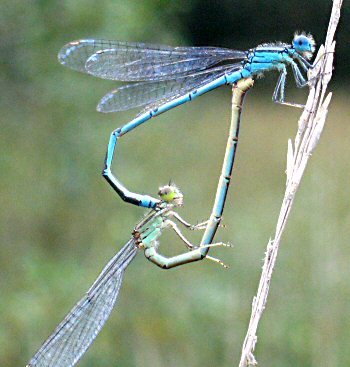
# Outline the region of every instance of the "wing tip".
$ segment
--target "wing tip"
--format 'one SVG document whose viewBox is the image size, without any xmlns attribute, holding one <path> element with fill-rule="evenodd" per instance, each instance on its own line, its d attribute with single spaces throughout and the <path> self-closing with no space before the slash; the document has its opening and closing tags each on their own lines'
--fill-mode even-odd
<svg viewBox="0 0 350 367">
<path fill-rule="evenodd" d="M 78 40 L 72 41 L 63 46 L 58 53 L 58 59 L 61 64 L 71 68 L 75 69 L 74 65 L 74 61 L 77 61 L 77 55 L 74 53 L 79 49 L 88 46 L 93 46 L 95 41 L 96 40 L 90 39 L 82 39 Z"/>
</svg>

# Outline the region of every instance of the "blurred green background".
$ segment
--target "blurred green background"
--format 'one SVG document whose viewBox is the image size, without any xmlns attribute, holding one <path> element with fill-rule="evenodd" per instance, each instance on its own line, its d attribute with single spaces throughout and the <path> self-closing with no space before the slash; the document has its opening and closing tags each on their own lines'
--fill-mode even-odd
<svg viewBox="0 0 350 367">
<path fill-rule="evenodd" d="M 145 211 L 123 203 L 100 176 L 110 131 L 131 119 L 137 112 L 103 115 L 93 109 L 101 97 L 117 83 L 100 80 L 65 69 L 57 61 L 57 51 L 70 40 L 91 37 L 181 45 L 207 45 L 246 49 L 265 41 L 282 40 L 288 42 L 296 29 L 312 32 L 318 43 L 324 39 L 330 11 L 330 1 L 161 1 L 84 0 L 70 1 L 33 1 L 3 0 L 0 5 L 1 63 L 1 132 L 0 293 L 0 366 L 23 366 L 66 313 L 88 288 L 109 258 L 129 239 L 133 227 Z M 135 366 L 237 366 L 250 312 L 252 298 L 256 291 L 266 244 L 273 232 L 284 190 L 287 139 L 294 136 L 300 111 L 272 104 L 271 97 L 276 77 L 274 73 L 258 81 L 246 100 L 234 176 L 224 216 L 227 228 L 219 230 L 216 239 L 235 243 L 235 249 L 215 249 L 211 253 L 230 265 L 229 271 L 205 261 L 169 271 L 161 271 L 139 255 L 127 271 L 118 307 L 93 346 L 80 363 L 84 367 Z M 284 236 L 266 312 L 261 323 L 256 354 L 262 366 L 350 366 L 350 249 L 349 245 L 350 225 L 349 103 L 348 99 L 349 3 L 345 3 L 338 35 L 338 50 L 335 77 L 330 87 L 334 95 L 325 131 L 307 170 Z M 230 88 L 223 88 L 163 115 L 124 138 L 119 148 L 115 168 L 125 184 L 133 190 L 156 195 L 158 186 L 172 179 L 183 189 L 186 204 L 180 213 L 191 222 L 205 219 L 210 213 L 225 147 L 230 115 Z M 165 233 L 161 248 L 183 250 L 182 246 L 172 233 Z M 307 92 L 296 89 L 291 79 L 287 99 L 302 102 Z"/>
</svg>

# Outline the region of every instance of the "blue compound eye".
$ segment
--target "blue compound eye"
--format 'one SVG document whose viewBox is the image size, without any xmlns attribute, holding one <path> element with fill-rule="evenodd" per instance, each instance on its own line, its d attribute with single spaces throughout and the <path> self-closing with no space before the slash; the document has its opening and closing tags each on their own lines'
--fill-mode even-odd
<svg viewBox="0 0 350 367">
<path fill-rule="evenodd" d="M 306 34 L 301 33 L 303 34 L 295 34 L 293 41 L 293 46 L 294 48 L 298 53 L 303 55 L 304 57 L 309 58 L 311 57 L 315 49 L 315 42 L 311 34 L 306 35 Z"/>
</svg>

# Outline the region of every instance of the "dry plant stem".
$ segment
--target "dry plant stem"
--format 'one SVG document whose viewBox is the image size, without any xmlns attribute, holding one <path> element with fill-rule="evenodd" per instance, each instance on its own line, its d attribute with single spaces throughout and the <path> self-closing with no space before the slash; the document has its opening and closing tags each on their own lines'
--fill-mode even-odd
<svg viewBox="0 0 350 367">
<path fill-rule="evenodd" d="M 298 130 L 294 142 L 294 147 L 291 140 L 288 141 L 287 166 L 287 176 L 286 189 L 275 231 L 274 240 L 270 239 L 268 243 L 257 294 L 254 298 L 252 304 L 252 311 L 248 329 L 243 345 L 239 367 L 244 367 L 250 365 L 258 365 L 253 353 L 257 340 L 257 330 L 261 317 L 266 305 L 270 283 L 276 260 L 282 234 L 286 224 L 295 196 L 308 161 L 318 143 L 326 118 L 331 97 L 331 92 L 325 97 L 326 89 L 332 75 L 333 60 L 335 45 L 334 36 L 340 16 L 340 11 L 343 0 L 334 0 L 326 38 L 325 45 L 320 47 L 319 51 L 314 63 L 315 67 L 308 74 L 310 90 L 306 105 L 300 118 L 298 124 Z"/>
</svg>

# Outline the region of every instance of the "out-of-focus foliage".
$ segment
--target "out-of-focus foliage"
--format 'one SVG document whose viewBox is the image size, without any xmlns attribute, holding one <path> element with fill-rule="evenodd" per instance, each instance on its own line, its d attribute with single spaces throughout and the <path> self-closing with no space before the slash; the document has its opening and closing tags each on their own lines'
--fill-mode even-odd
<svg viewBox="0 0 350 367">
<path fill-rule="evenodd" d="M 87 289 L 109 258 L 129 239 L 133 226 L 143 216 L 144 210 L 124 204 L 102 179 L 100 173 L 110 131 L 135 116 L 135 111 L 123 114 L 102 115 L 93 111 L 98 99 L 116 84 L 69 71 L 58 64 L 56 56 L 60 47 L 70 40 L 88 36 L 173 44 L 204 44 L 246 48 L 266 40 L 289 40 L 295 29 L 304 29 L 315 34 L 318 42 L 324 37 L 330 6 L 328 1 L 253 2 L 207 1 L 13 1 L 5 0 L 0 3 L 1 97 L 1 130 L 0 293 L 0 366 L 23 366 L 64 315 Z M 219 231 L 216 239 L 235 243 L 235 249 L 216 249 L 211 252 L 232 266 L 226 271 L 206 261 L 165 272 L 156 268 L 140 255 L 127 271 L 118 307 L 93 347 L 82 360 L 81 366 L 227 366 L 237 362 L 260 272 L 265 245 L 273 231 L 284 188 L 286 139 L 294 134 L 299 111 L 271 104 L 273 75 L 258 81 L 246 101 L 236 167 L 224 217 L 227 228 Z M 349 153 L 348 95 L 338 84 L 348 78 L 344 64 L 348 53 L 347 3 L 339 34 L 338 77 L 332 86 L 335 93 L 324 135 L 309 167 L 290 220 L 273 281 L 271 297 L 259 334 L 258 355 L 263 366 L 333 366 L 350 364 L 349 335 L 350 270 Z M 230 114 L 229 88 L 223 88 L 160 117 L 124 138 L 119 148 L 116 169 L 127 187 L 155 195 L 158 186 L 172 179 L 184 190 L 186 207 L 180 213 L 192 223 L 206 218 L 210 211 L 222 160 Z M 165 234 L 161 243 L 164 249 L 184 250 L 173 234 Z M 291 81 L 288 92 L 290 100 L 302 101 L 306 92 L 296 91 Z"/>
</svg>

